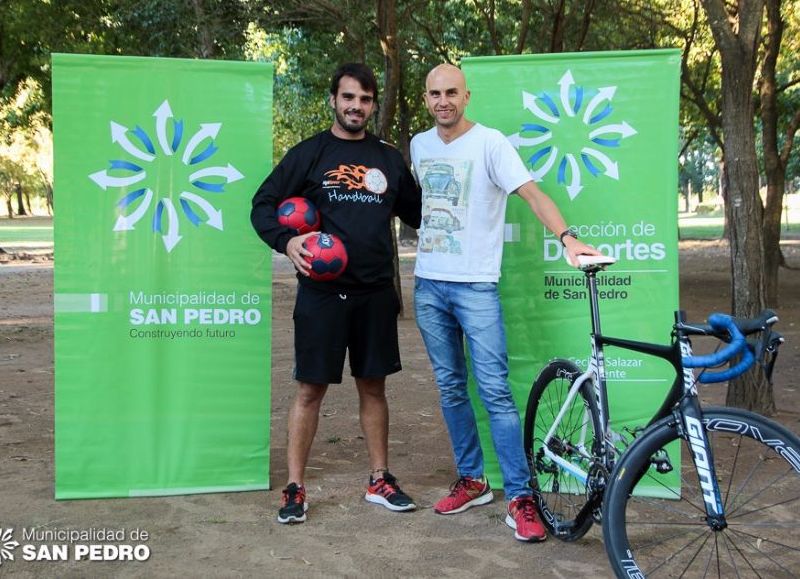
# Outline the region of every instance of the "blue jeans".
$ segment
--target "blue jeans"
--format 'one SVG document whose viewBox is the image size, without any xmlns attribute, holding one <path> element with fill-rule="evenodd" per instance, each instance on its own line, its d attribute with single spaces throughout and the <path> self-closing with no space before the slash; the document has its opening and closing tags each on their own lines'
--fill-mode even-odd
<svg viewBox="0 0 800 579">
<path fill-rule="evenodd" d="M 480 477 L 484 472 L 484 464 L 475 417 L 467 390 L 467 369 L 464 346 L 465 336 L 471 357 L 473 374 L 478 385 L 479 396 L 488 413 L 491 436 L 503 477 L 506 500 L 523 495 L 531 495 L 530 472 L 524 451 L 520 418 L 508 385 L 508 360 L 501 308 L 496 283 L 436 281 L 417 277 L 415 281 L 415 308 L 416 320 L 428 352 L 439 389 L 442 412 L 450 436 L 459 476 Z"/>
</svg>

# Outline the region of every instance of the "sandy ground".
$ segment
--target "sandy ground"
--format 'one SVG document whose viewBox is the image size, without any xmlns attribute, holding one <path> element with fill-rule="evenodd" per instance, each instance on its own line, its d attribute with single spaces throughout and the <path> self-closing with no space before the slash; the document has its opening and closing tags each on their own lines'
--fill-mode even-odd
<svg viewBox="0 0 800 579">
<path fill-rule="evenodd" d="M 445 492 L 454 475 L 447 437 L 440 415 L 429 363 L 410 312 L 412 260 L 404 260 L 402 269 L 408 316 L 399 323 L 404 371 L 388 380 L 392 423 L 390 445 L 392 470 L 421 507 L 416 513 L 394 514 L 362 500 L 367 462 L 358 422 L 355 390 L 350 383 L 329 390 L 306 481 L 313 506 L 306 525 L 282 526 L 274 521 L 280 491 L 155 498 L 55 502 L 53 498 L 53 388 L 52 261 L 40 257 L 0 262 L 0 530 L 8 527 L 142 529 L 149 533 L 150 560 L 143 562 L 29 562 L 17 557 L 0 565 L 0 576 L 204 576 L 493 577 L 523 574 L 553 577 L 601 577 L 610 575 L 599 529 L 593 528 L 584 540 L 569 545 L 552 539 L 543 544 L 519 544 L 505 525 L 502 501 L 452 517 L 435 516 L 430 506 Z M 277 260 L 275 278 L 272 455 L 272 483 L 280 488 L 286 478 L 285 437 L 287 410 L 292 394 L 291 305 L 296 285 L 283 257 Z M 716 242 L 682 242 L 681 247 L 681 305 L 694 320 L 714 310 L 729 311 L 728 260 L 726 246 Z M 800 430 L 800 406 L 792 378 L 800 373 L 800 269 L 781 273 L 781 331 L 786 337 L 776 372 L 777 419 L 796 431 Z M 785 246 L 790 263 L 800 267 L 800 244 Z M 725 390 L 718 386 L 705 391 L 704 398 L 722 400 Z"/>
</svg>

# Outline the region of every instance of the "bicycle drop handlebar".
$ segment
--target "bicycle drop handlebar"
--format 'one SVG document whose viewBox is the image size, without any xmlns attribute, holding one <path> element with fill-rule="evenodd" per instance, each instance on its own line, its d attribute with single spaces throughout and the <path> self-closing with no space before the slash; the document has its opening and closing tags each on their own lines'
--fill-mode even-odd
<svg viewBox="0 0 800 579">
<path fill-rule="evenodd" d="M 728 369 L 714 372 L 706 370 L 699 374 L 698 381 L 705 384 L 727 381 L 742 374 L 752 367 L 756 359 L 753 351 L 746 341 L 745 335 L 767 330 L 767 337 L 754 348 L 760 357 L 766 351 L 770 350 L 774 351 L 783 340 L 780 335 L 769 332 L 769 327 L 779 319 L 772 310 L 764 310 L 760 315 L 752 319 L 734 318 L 728 314 L 712 313 L 708 318 L 708 325 L 693 326 L 678 322 L 686 335 L 700 335 L 715 336 L 728 343 L 721 351 L 707 355 L 685 356 L 681 359 L 685 368 L 707 368 L 719 366 L 731 360 L 738 355 L 742 355 L 738 363 Z M 578 267 L 590 281 L 596 273 L 604 270 L 609 266 L 616 262 L 615 258 L 603 255 L 597 256 L 578 255 Z M 597 294 L 593 288 L 590 297 L 590 302 L 592 313 L 592 333 L 599 333 L 599 314 L 597 310 Z M 774 357 L 772 363 L 764 367 L 769 380 Z M 596 287 L 590 283 L 590 288 Z"/>
<path fill-rule="evenodd" d="M 730 337 L 729 344 L 719 351 L 712 354 L 683 357 L 683 366 L 690 368 L 700 368 L 715 367 L 729 361 L 741 353 L 741 359 L 737 364 L 725 370 L 717 372 L 703 372 L 698 377 L 698 381 L 702 383 L 713 383 L 727 381 L 744 373 L 753 365 L 755 358 L 748 346 L 744 336 L 735 323 L 731 316 L 718 313 L 709 315 L 708 324 L 717 332 L 727 332 Z"/>
</svg>

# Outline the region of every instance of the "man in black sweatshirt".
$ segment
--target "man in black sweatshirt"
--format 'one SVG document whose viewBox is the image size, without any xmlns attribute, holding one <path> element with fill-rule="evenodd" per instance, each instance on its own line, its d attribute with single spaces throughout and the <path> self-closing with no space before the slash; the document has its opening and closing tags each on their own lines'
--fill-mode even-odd
<svg viewBox="0 0 800 579">
<path fill-rule="evenodd" d="M 304 485 L 304 472 L 318 423 L 320 407 L 329 383 L 341 383 L 345 356 L 347 351 L 360 400 L 360 419 L 368 451 L 371 470 L 365 499 L 397 512 L 416 509 L 412 499 L 402 491 L 388 469 L 388 407 L 385 395 L 385 376 L 401 370 L 397 329 L 398 300 L 393 283 L 393 256 L 390 220 L 394 214 L 416 229 L 421 223 L 421 198 L 419 189 L 399 151 L 366 131 L 367 124 L 376 107 L 377 83 L 372 71 L 363 64 L 351 63 L 338 68 L 331 81 L 329 101 L 335 117 L 331 128 L 292 147 L 254 195 L 250 221 L 261 238 L 274 249 L 287 255 L 297 270 L 299 283 L 294 313 L 295 335 L 295 378 L 299 386 L 288 417 L 288 478 L 277 520 L 282 523 L 304 523 L 308 507 Z M 301 235 L 277 222 L 276 209 L 284 199 L 300 195 L 310 200 L 321 212 L 321 230 L 341 238 L 348 252 L 348 266 L 337 280 L 323 282 L 310 279 L 303 241 L 313 233 Z"/>
</svg>

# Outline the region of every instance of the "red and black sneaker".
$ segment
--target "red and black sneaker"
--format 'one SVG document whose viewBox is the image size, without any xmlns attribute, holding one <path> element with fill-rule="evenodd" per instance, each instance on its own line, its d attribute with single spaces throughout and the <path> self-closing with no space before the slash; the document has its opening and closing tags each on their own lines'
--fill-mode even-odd
<svg viewBox="0 0 800 579">
<path fill-rule="evenodd" d="M 279 523 L 301 523 L 306 521 L 306 512 L 308 509 L 308 505 L 306 501 L 306 495 L 304 486 L 291 483 L 283 490 L 282 495 L 281 506 L 277 519 Z"/>
<path fill-rule="evenodd" d="M 439 514 L 454 514 L 462 512 L 474 506 L 484 505 L 492 502 L 494 497 L 487 480 L 483 477 L 477 479 L 472 477 L 462 477 L 451 486 L 449 495 L 439 500 L 434 506 L 434 511 Z"/>
<path fill-rule="evenodd" d="M 508 513 L 505 521 L 508 526 L 515 530 L 515 538 L 521 541 L 530 542 L 535 542 L 544 541 L 547 537 L 546 529 L 540 519 L 534 502 L 532 496 L 521 496 L 515 498 L 509 502 L 508 509 Z"/>
<path fill-rule="evenodd" d="M 382 477 L 376 480 L 370 477 L 370 482 L 365 497 L 368 502 L 379 504 L 393 511 L 408 511 L 416 509 L 416 506 L 411 498 L 401 490 L 397 482 L 396 478 L 387 471 L 385 471 Z"/>
</svg>

